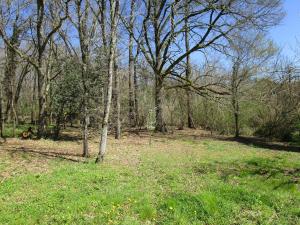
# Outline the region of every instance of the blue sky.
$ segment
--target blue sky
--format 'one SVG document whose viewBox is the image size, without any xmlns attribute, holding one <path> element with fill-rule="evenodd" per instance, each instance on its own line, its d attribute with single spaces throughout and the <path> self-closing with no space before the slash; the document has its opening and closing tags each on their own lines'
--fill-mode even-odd
<svg viewBox="0 0 300 225">
<path fill-rule="evenodd" d="M 270 31 L 270 35 L 271 37 L 282 49 L 283 54 L 287 55 L 292 57 L 295 53 L 295 51 L 298 47 L 298 51 L 300 48 L 300 0 L 284 0 L 284 8 L 286 12 L 286 16 L 279 25 L 275 27 Z M 297 38 L 299 43 L 296 42 Z"/>
</svg>

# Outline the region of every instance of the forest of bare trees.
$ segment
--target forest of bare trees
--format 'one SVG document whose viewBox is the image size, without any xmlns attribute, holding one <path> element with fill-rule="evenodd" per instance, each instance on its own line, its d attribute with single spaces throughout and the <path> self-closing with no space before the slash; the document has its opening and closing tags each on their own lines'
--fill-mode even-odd
<svg viewBox="0 0 300 225">
<path fill-rule="evenodd" d="M 18 136 L 24 131 L 23 127 L 33 127 L 32 135 L 37 138 L 49 138 L 58 139 L 66 126 L 73 126 L 82 132 L 82 156 L 89 157 L 89 138 L 91 133 L 96 131 L 100 139 L 98 156 L 96 162 L 102 162 L 105 156 L 108 134 L 112 133 L 118 140 L 122 135 L 122 130 L 138 130 L 146 129 L 164 133 L 177 129 L 204 129 L 219 135 L 256 136 L 284 141 L 292 141 L 300 138 L 300 72 L 296 53 L 294 58 L 285 57 L 267 34 L 269 30 L 280 23 L 284 16 L 281 0 L 250 1 L 230 0 L 54 0 L 12 0 L 1 1 L 0 10 L 1 63 L 0 72 L 0 105 L 1 137 Z"/>
</svg>

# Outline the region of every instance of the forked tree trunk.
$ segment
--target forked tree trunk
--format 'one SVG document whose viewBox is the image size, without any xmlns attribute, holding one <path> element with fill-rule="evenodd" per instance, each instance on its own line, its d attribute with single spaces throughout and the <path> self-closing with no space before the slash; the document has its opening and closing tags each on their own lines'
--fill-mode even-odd
<svg viewBox="0 0 300 225">
<path fill-rule="evenodd" d="M 117 25 L 119 13 L 119 0 L 110 0 L 110 7 L 111 29 L 109 50 L 108 71 L 108 77 L 106 101 L 105 102 L 103 118 L 102 126 L 102 130 L 100 140 L 99 152 L 96 161 L 96 163 L 103 162 L 106 151 L 107 140 L 108 130 L 108 123 L 110 111 L 111 102 L 112 98 L 113 74 L 114 74 L 114 63 L 116 47 L 116 41 Z"/>
</svg>

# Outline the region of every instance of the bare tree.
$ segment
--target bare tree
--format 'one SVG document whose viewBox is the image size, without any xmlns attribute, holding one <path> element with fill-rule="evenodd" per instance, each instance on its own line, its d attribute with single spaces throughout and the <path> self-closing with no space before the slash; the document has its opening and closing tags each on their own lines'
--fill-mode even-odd
<svg viewBox="0 0 300 225">
<path fill-rule="evenodd" d="M 235 137 L 239 137 L 240 133 L 240 103 L 242 99 L 244 93 L 246 93 L 246 88 L 245 84 L 254 76 L 260 71 L 263 64 L 266 64 L 269 59 L 275 54 L 277 50 L 272 43 L 272 42 L 266 39 L 263 34 L 259 33 L 252 34 L 251 32 L 243 33 L 242 32 L 237 35 L 234 35 L 229 42 L 231 46 L 229 55 L 227 55 L 231 60 L 233 64 L 232 69 L 230 80 L 230 85 L 231 103 L 234 121 L 235 133 Z"/>
<path fill-rule="evenodd" d="M 0 14 L 2 26 L 10 28 L 9 36 L 7 37 L 13 47 L 10 46 L 5 43 L 5 64 L 3 84 L 4 94 L 6 98 L 5 120 L 8 122 L 13 122 L 13 133 L 15 136 L 15 128 L 18 122 L 17 109 L 17 105 L 21 88 L 23 83 L 24 78 L 28 72 L 28 65 L 21 63 L 17 54 L 14 50 L 14 48 L 19 49 L 21 44 L 21 41 L 25 33 L 26 29 L 28 29 L 28 24 L 24 20 L 24 16 L 20 13 L 26 7 L 27 1 L 22 2 L 18 1 L 6 1 L 1 5 Z M 17 71 L 18 73 L 21 69 L 20 76 L 17 76 Z"/>
<path fill-rule="evenodd" d="M 51 39 L 61 27 L 63 23 L 68 17 L 68 5 L 70 0 L 65 1 L 57 0 L 49 2 L 44 0 L 36 0 L 36 7 L 32 7 L 32 2 L 28 7 L 35 11 L 33 15 L 28 15 L 28 13 L 21 12 L 22 15 L 27 15 L 26 21 L 29 21 L 32 32 L 32 40 L 31 42 L 34 46 L 34 50 L 27 52 L 17 48 L 13 45 L 7 35 L 3 21 L 1 21 L 0 34 L 6 45 L 12 49 L 23 59 L 32 65 L 36 71 L 38 79 L 37 86 L 38 92 L 39 116 L 38 137 L 42 137 L 45 136 L 45 131 L 47 111 L 46 113 L 47 102 L 46 102 L 51 80 L 49 66 L 46 55 L 51 51 L 47 51 L 47 47 Z"/>
<path fill-rule="evenodd" d="M 104 159 L 105 154 L 106 150 L 107 139 L 108 129 L 108 122 L 109 118 L 111 101 L 112 97 L 113 76 L 114 74 L 114 63 L 116 51 L 116 47 L 117 29 L 119 14 L 119 0 L 110 0 L 110 36 L 108 64 L 108 74 L 107 91 L 105 104 L 104 109 L 103 119 L 102 126 L 102 130 L 100 140 L 99 153 L 96 160 L 96 163 L 102 162 Z"/>
<path fill-rule="evenodd" d="M 90 61 L 90 56 L 91 42 L 94 37 L 96 28 L 97 16 L 99 16 L 99 11 L 96 12 L 93 19 L 91 19 L 91 13 L 90 11 L 91 7 L 88 0 L 75 0 L 76 10 L 76 21 L 72 21 L 78 33 L 79 37 L 80 48 L 81 54 L 81 66 L 83 93 L 83 112 L 84 116 L 83 121 L 83 157 L 89 157 L 88 142 L 88 132 L 89 120 L 88 104 L 89 96 L 87 83 L 90 69 L 91 66 Z"/>
<path fill-rule="evenodd" d="M 136 25 L 133 31 L 127 23 L 126 28 L 135 36 L 134 38 L 137 42 L 138 38 L 135 34 L 143 37 L 143 41 L 140 45 L 143 54 L 153 71 L 155 79 L 155 90 L 156 130 L 162 132 L 166 131 L 166 127 L 163 116 L 163 97 L 164 81 L 168 78 L 173 78 L 182 79 L 182 76 L 176 76 L 175 69 L 190 54 L 197 51 L 203 51 L 209 48 L 214 49 L 219 49 L 224 46 L 225 38 L 229 33 L 246 25 L 259 27 L 262 29 L 277 23 L 278 19 L 281 15 L 281 8 L 280 1 L 275 1 L 253 2 L 245 1 L 241 2 L 236 0 L 220 1 L 222 0 L 212 1 L 208 0 L 204 1 L 198 1 L 194 0 L 189 2 L 191 10 L 186 17 L 184 11 L 186 1 L 180 0 L 148 0 L 143 2 L 143 6 L 141 6 L 145 11 L 141 17 L 139 25 Z M 189 18 L 189 30 L 193 37 L 193 45 L 187 50 L 182 50 L 181 45 L 185 28 L 185 20 Z"/>
</svg>

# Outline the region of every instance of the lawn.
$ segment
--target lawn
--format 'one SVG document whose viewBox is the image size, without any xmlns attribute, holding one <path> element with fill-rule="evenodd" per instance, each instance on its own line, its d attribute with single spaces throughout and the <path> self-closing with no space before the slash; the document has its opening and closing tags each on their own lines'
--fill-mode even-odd
<svg viewBox="0 0 300 225">
<path fill-rule="evenodd" d="M 212 224 L 216 225 L 227 224 L 300 224 L 300 153 L 265 149 L 232 141 L 219 140 L 198 136 L 198 131 L 178 131 L 171 135 L 150 135 L 146 132 L 139 135 L 125 133 L 120 141 L 110 138 L 105 163 L 95 166 L 94 161 L 98 146 L 98 137 L 90 139 L 90 147 L 93 157 L 88 161 L 80 157 L 81 144 L 79 140 L 73 139 L 62 141 L 41 140 L 37 141 L 30 140 L 8 139 L 5 144 L 0 145 L 0 224 L 162 224 Z"/>
</svg>

